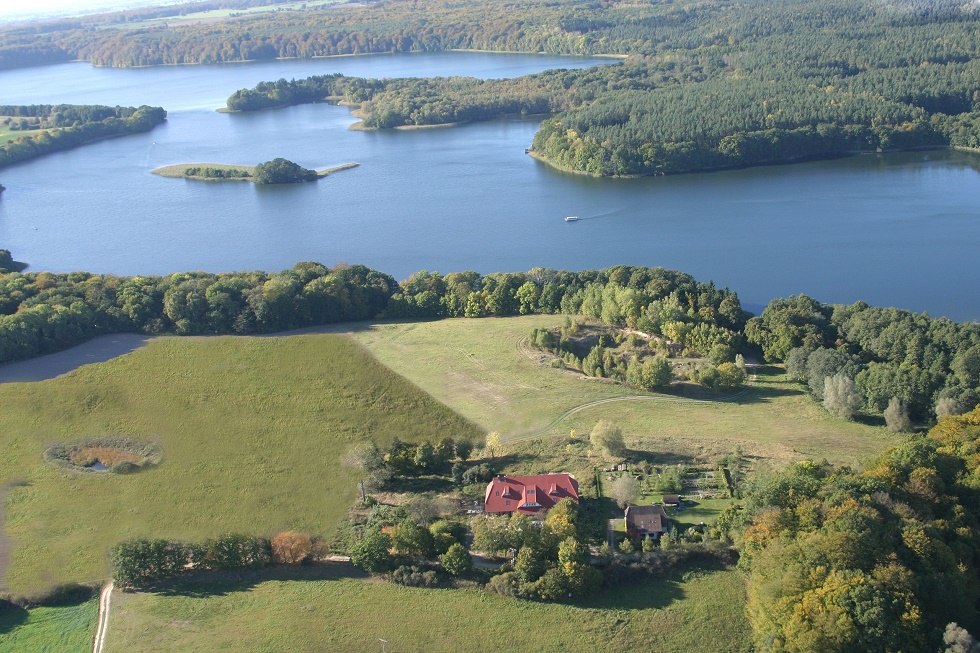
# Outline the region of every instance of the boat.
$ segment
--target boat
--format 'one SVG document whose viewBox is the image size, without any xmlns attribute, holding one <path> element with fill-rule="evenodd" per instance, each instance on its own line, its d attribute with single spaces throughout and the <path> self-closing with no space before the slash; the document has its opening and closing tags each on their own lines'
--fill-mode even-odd
<svg viewBox="0 0 980 653">
<path fill-rule="evenodd" d="M 571 222 L 578 221 L 580 218 L 577 216 L 566 216 L 564 219 L 565 222 Z"/>
</svg>

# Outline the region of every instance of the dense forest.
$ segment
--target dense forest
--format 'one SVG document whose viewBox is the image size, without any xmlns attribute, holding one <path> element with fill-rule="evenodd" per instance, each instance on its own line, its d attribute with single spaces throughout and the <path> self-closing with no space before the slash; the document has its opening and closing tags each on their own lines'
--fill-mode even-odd
<svg viewBox="0 0 980 653">
<path fill-rule="evenodd" d="M 893 652 L 976 651 L 972 635 L 980 630 L 980 537 L 980 463 L 980 408 L 967 415 L 943 418 L 927 435 L 917 435 L 885 453 L 860 472 L 810 462 L 798 463 L 783 473 L 754 482 L 741 509 L 732 509 L 721 521 L 733 527 L 742 557 L 739 564 L 748 570 L 748 611 L 757 650 L 771 652 L 834 651 Z M 736 525 L 748 524 L 744 532 Z"/>
<path fill-rule="evenodd" d="M 885 2 L 731 0 L 710 2 L 632 3 L 523 0 L 518 5 L 437 0 L 389 0 L 230 16 L 222 20 L 194 21 L 193 8 L 145 10 L 0 29 L 0 67 L 82 58 L 96 65 L 119 66 L 202 63 L 381 52 L 439 51 L 462 48 L 504 51 L 628 55 L 623 64 L 586 71 L 545 73 L 516 80 L 435 79 L 378 80 L 320 77 L 308 80 L 272 82 L 233 94 L 228 107 L 243 110 L 331 99 L 357 104 L 366 126 L 376 128 L 482 120 L 509 114 L 552 114 L 534 139 L 533 154 L 557 167 L 598 175 L 652 175 L 840 156 L 859 151 L 881 151 L 929 147 L 980 148 L 980 63 L 977 37 L 980 5 L 953 0 Z M 203 3 L 200 8 L 255 6 L 244 1 Z"/>
<path fill-rule="evenodd" d="M 942 147 L 980 147 L 980 63 L 976 36 L 980 8 L 952 3 L 886 6 L 828 1 L 818 3 L 784 2 L 775 5 L 753 1 L 704 5 L 578 6 L 527 4 L 527 17 L 584 39 L 574 48 L 566 38 L 545 39 L 532 45 L 508 41 L 512 25 L 497 25 L 503 33 L 490 49 L 517 48 L 532 51 L 629 54 L 624 64 L 581 71 L 554 71 L 513 80 L 480 80 L 468 78 L 364 80 L 325 76 L 296 81 L 279 80 L 236 92 L 228 101 L 229 109 L 250 110 L 302 102 L 340 100 L 357 107 L 366 128 L 378 128 L 485 120 L 510 114 L 555 114 L 543 123 L 531 149 L 536 156 L 561 168 L 597 175 L 655 175 L 842 156 L 856 152 Z M 390 45 L 393 50 L 475 46 L 455 40 L 422 46 L 413 40 Z M 490 28 L 492 21 L 467 34 L 480 35 Z M 467 9 L 460 9 L 456 18 L 465 20 Z M 531 31 L 521 22 L 524 38 Z"/>
<path fill-rule="evenodd" d="M 52 152 L 68 149 L 106 138 L 148 131 L 166 120 L 166 111 L 158 107 L 110 107 L 94 105 L 32 105 L 22 106 L 0 105 L 0 114 L 6 122 L 8 129 L 31 131 L 0 145 L 0 167 L 24 161 Z"/>
</svg>

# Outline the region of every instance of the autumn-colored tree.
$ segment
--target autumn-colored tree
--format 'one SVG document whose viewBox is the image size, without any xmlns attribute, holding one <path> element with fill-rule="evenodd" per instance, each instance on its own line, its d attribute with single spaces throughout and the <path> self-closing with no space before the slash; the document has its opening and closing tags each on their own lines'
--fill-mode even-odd
<svg viewBox="0 0 980 653">
<path fill-rule="evenodd" d="M 577 504 L 569 498 L 565 498 L 556 503 L 547 513 L 544 523 L 545 528 L 559 541 L 564 540 L 569 537 L 577 537 L 578 510 L 579 508 Z"/>
<path fill-rule="evenodd" d="M 491 458 L 495 458 L 497 452 L 501 446 L 501 438 L 499 432 L 494 431 L 487 434 L 484 447 L 489 454 Z"/>
<path fill-rule="evenodd" d="M 278 534 L 271 539 L 272 560 L 278 564 L 300 564 L 310 556 L 312 549 L 312 540 L 308 534 L 295 531 L 286 531 Z"/>
</svg>

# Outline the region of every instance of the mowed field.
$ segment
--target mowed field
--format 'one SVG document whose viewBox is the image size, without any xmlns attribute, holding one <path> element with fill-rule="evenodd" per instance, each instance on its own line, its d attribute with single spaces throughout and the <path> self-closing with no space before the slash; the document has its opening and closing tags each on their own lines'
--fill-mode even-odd
<svg viewBox="0 0 980 653">
<path fill-rule="evenodd" d="M 92 650 L 92 640 L 95 633 L 98 607 L 98 600 L 94 598 L 79 604 L 54 607 L 38 607 L 27 610 L 14 607 L 0 610 L 0 653 L 86 653 Z"/>
<path fill-rule="evenodd" d="M 405 440 L 479 436 L 478 429 L 381 365 L 348 338 L 332 335 L 308 335 L 279 338 L 159 338 L 140 351 L 104 363 L 86 366 L 62 378 L 38 383 L 0 384 L 0 429 L 4 443 L 0 466 L 0 485 L 18 485 L 7 492 L 5 530 L 11 545 L 8 571 L 1 582 L 12 594 L 33 594 L 65 582 L 97 582 L 108 577 L 108 551 L 115 542 L 134 537 L 161 537 L 197 540 L 227 532 L 271 535 L 283 529 L 298 529 L 330 537 L 355 498 L 356 473 L 338 462 L 353 443 L 371 438 L 382 444 L 397 436 Z M 51 466 L 41 458 L 48 444 L 106 435 L 153 439 L 162 445 L 163 464 L 131 475 L 71 473 Z"/>
<path fill-rule="evenodd" d="M 522 651 L 613 652 L 653 650 L 665 653 L 698 651 L 737 652 L 750 650 L 750 631 L 744 613 L 744 581 L 738 571 L 706 570 L 680 570 L 671 576 L 605 591 L 575 606 L 520 601 L 473 589 L 421 589 L 356 579 L 267 581 L 255 583 L 214 582 L 182 585 L 167 594 L 115 593 L 105 648 L 107 653 L 249 651 L 256 653 L 380 651 L 382 638 L 389 653 L 433 653 Z"/>
<path fill-rule="evenodd" d="M 777 370 L 767 369 L 758 375 L 750 388 L 731 395 L 700 393 L 695 397 L 647 393 L 550 367 L 540 354 L 525 345 L 533 327 L 558 327 L 565 318 L 545 315 L 511 318 L 451 319 L 434 322 L 373 325 L 353 334 L 376 358 L 485 430 L 499 430 L 505 443 L 568 435 L 574 430 L 580 437 L 587 434 L 599 419 L 609 419 L 622 426 L 629 447 L 673 456 L 712 456 L 729 452 L 739 444 L 748 457 L 777 464 L 803 458 L 828 459 L 833 462 L 852 464 L 868 459 L 898 440 L 883 428 L 836 420 Z"/>
</svg>

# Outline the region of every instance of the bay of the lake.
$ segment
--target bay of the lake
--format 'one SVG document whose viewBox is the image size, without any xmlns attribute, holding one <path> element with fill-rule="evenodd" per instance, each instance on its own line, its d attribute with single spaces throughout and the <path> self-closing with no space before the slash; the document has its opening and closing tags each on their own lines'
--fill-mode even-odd
<svg viewBox="0 0 980 653">
<path fill-rule="evenodd" d="M 473 53 L 357 56 L 353 57 L 264 63 L 102 70 L 78 63 L 0 73 L 0 104 L 85 103 L 164 106 L 169 112 L 168 122 L 149 133 L 108 140 L 0 170 L 0 180 L 8 189 L 0 201 L 0 244 L 36 270 L 153 274 L 193 270 L 283 269 L 303 260 L 362 263 L 402 278 L 417 270 L 521 271 L 537 266 L 579 270 L 622 263 L 675 268 L 735 290 L 749 306 L 801 291 L 826 302 L 866 301 L 963 319 L 980 319 L 980 155 L 941 151 L 859 156 L 831 161 L 664 178 L 594 179 L 557 172 L 525 155 L 540 119 L 504 120 L 440 129 L 370 132 L 348 130 L 355 121 L 347 108 L 320 104 L 247 114 L 215 113 L 232 91 L 271 80 L 337 72 L 370 77 L 456 75 L 513 77 L 551 68 L 595 65 L 609 60 Z M 257 163 L 280 155 L 312 168 L 357 161 L 361 166 L 310 184 L 273 187 L 161 178 L 150 173 L 155 167 L 182 162 Z"/>
</svg>

